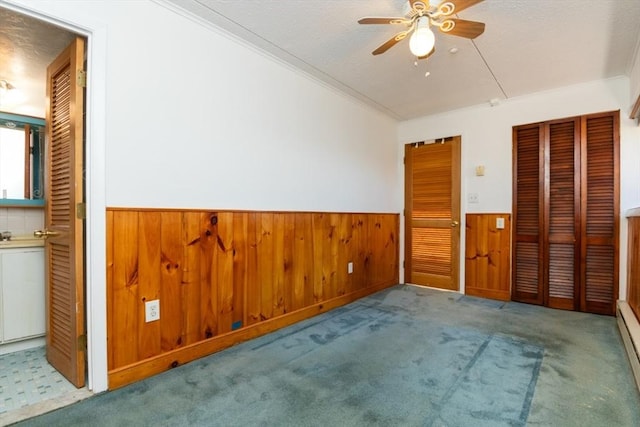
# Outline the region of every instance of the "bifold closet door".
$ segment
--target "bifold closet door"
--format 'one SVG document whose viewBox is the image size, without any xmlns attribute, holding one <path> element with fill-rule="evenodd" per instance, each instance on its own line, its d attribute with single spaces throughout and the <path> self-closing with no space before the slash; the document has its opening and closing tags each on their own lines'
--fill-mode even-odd
<svg viewBox="0 0 640 427">
<path fill-rule="evenodd" d="M 579 142 L 580 118 L 551 122 L 545 128 L 544 146 L 545 158 L 545 179 L 544 228 L 546 232 L 544 238 L 545 272 L 544 305 L 554 308 L 576 310 L 579 294 L 580 253 L 579 234 L 581 220 L 580 215 L 580 146 Z"/>
<path fill-rule="evenodd" d="M 577 310 L 603 314 L 614 314 L 618 294 L 619 174 L 619 111 L 513 127 L 514 205 L 512 295 L 513 300 L 572 310 Z"/>
<path fill-rule="evenodd" d="M 512 282 L 512 299 L 517 301 L 536 304 L 543 304 L 543 235 L 542 208 L 544 204 L 544 151 L 543 125 L 533 124 L 513 128 L 513 171 L 514 175 L 513 192 L 513 213 L 514 223 L 513 227 Z"/>
<path fill-rule="evenodd" d="M 619 112 L 589 115 L 583 118 L 581 147 L 583 152 L 582 167 L 583 173 L 581 177 L 582 199 L 582 209 L 585 213 L 581 239 L 581 251 L 585 262 L 581 267 L 581 280 L 584 290 L 581 296 L 580 311 L 604 314 L 614 314 L 618 293 L 619 267 Z"/>
</svg>

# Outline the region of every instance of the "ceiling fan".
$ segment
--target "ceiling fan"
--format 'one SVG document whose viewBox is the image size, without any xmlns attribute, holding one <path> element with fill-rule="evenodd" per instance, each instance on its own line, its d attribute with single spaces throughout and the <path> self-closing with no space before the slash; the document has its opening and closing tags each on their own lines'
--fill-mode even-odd
<svg viewBox="0 0 640 427">
<path fill-rule="evenodd" d="M 435 51 L 435 37 L 430 27 L 433 26 L 438 28 L 440 32 L 471 39 L 476 38 L 484 32 L 485 23 L 460 19 L 453 17 L 457 13 L 484 0 L 444 0 L 436 6 L 430 4 L 429 0 L 408 0 L 409 11 L 402 17 L 365 17 L 358 20 L 358 24 L 382 24 L 405 25 L 406 29 L 398 33 L 373 51 L 372 55 L 380 55 L 410 35 L 410 51 L 419 59 L 429 58 Z"/>
</svg>

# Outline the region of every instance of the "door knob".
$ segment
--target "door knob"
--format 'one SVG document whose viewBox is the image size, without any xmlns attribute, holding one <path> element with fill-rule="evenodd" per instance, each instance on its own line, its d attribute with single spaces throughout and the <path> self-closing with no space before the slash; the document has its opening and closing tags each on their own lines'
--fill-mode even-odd
<svg viewBox="0 0 640 427">
<path fill-rule="evenodd" d="M 38 238 L 45 238 L 57 236 L 61 233 L 44 229 L 46 230 L 42 231 L 44 230 L 38 230 L 34 231 L 34 236 Z"/>
<path fill-rule="evenodd" d="M 455 228 L 456 227 L 459 225 L 459 222 L 454 220 L 454 221 L 451 222 L 451 227 Z"/>
</svg>

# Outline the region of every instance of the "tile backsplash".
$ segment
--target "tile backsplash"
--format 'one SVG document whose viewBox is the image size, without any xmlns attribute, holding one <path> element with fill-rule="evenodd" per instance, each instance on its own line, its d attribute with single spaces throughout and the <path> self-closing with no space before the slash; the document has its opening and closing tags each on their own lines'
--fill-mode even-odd
<svg viewBox="0 0 640 427">
<path fill-rule="evenodd" d="M 10 231 L 13 236 L 31 236 L 35 230 L 42 229 L 44 226 L 44 210 L 39 208 L 26 208 L 0 207 L 0 232 L 5 231 Z"/>
</svg>

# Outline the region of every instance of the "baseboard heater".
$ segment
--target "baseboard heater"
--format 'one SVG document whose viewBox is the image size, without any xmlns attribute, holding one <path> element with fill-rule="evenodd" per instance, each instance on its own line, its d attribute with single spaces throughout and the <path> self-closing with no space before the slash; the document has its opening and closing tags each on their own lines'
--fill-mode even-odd
<svg viewBox="0 0 640 427">
<path fill-rule="evenodd" d="M 624 301 L 618 301 L 617 308 L 617 322 L 632 369 L 637 387 L 640 391 L 640 323 L 628 303 Z"/>
</svg>

